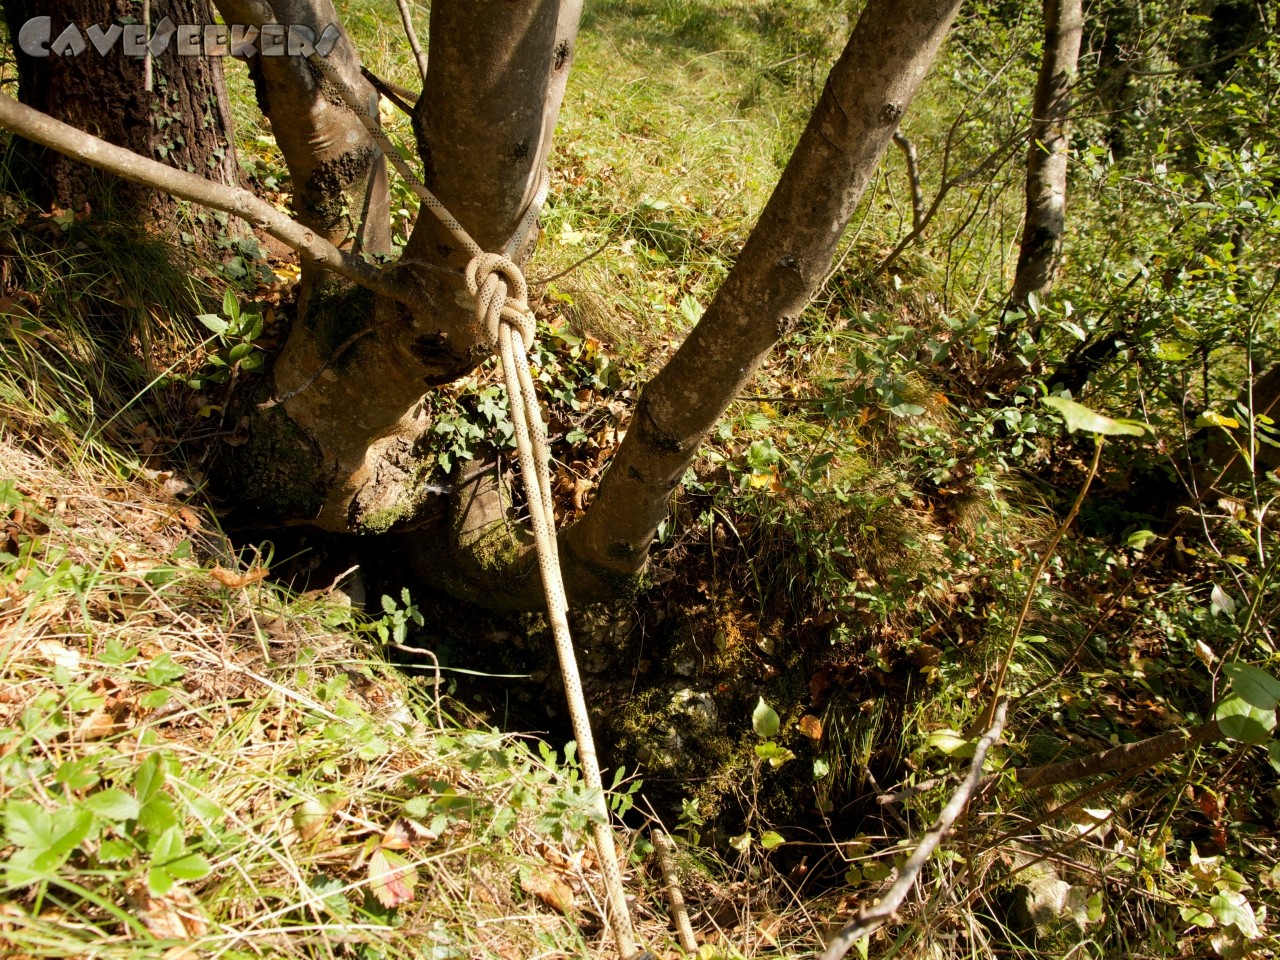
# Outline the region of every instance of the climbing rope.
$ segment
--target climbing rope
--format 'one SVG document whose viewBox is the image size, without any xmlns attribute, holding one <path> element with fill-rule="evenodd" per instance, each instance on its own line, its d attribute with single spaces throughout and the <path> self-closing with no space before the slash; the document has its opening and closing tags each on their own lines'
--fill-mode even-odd
<svg viewBox="0 0 1280 960">
<path fill-rule="evenodd" d="M 367 104 L 324 58 L 317 54 L 308 58 L 354 112 L 419 199 L 471 257 L 465 273 L 468 292 L 475 299 L 477 331 L 488 347 L 499 355 L 508 392 L 522 476 L 525 486 L 547 605 L 585 784 L 592 795 L 594 838 L 606 889 L 606 912 L 619 952 L 627 960 L 638 954 L 591 728 L 567 617 L 568 604 L 559 564 L 549 469 L 550 450 L 527 358 L 535 340 L 536 320 L 527 302 L 528 290 L 522 271 L 514 260 L 534 226 L 550 186 L 545 174 L 529 207 L 502 254 L 485 253 L 434 194 L 422 183 L 377 122 L 376 93 Z"/>
</svg>

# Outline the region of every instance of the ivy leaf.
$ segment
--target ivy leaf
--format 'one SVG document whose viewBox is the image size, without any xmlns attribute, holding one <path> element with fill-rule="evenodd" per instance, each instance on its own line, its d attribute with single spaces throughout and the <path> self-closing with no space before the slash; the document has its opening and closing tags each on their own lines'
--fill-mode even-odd
<svg viewBox="0 0 1280 960">
<path fill-rule="evenodd" d="M 1219 703 L 1215 712 L 1215 718 L 1224 737 L 1246 743 L 1260 743 L 1266 740 L 1276 725 L 1275 709 L 1266 710 L 1258 708 L 1234 692 Z"/>
<path fill-rule="evenodd" d="M 1239 662 L 1231 662 L 1223 665 L 1223 669 L 1231 681 L 1231 688 L 1233 692 L 1253 706 L 1263 710 L 1274 710 L 1280 702 L 1280 681 L 1266 671 L 1254 666 Z"/>
<path fill-rule="evenodd" d="M 776 711 L 765 702 L 761 696 L 752 716 L 752 726 L 756 734 L 762 738 L 769 739 L 776 735 L 780 726 L 780 720 Z"/>
<path fill-rule="evenodd" d="M 1098 413 L 1064 396 L 1050 396 L 1043 399 L 1044 403 L 1059 413 L 1065 421 L 1068 431 L 1073 432 L 1077 431 L 1108 436 L 1119 435 L 1144 436 L 1148 429 L 1144 424 L 1129 420 L 1116 420 Z"/>
</svg>

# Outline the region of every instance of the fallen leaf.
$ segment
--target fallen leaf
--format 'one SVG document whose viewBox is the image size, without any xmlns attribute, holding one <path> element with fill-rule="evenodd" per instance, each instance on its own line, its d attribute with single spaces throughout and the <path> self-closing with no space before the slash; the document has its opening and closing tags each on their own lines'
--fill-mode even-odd
<svg viewBox="0 0 1280 960">
<path fill-rule="evenodd" d="M 223 586 L 232 589 L 239 589 L 261 580 L 269 575 L 269 567 L 255 567 L 245 573 L 241 574 L 218 565 L 210 571 L 210 576 Z"/>
<path fill-rule="evenodd" d="M 521 876 L 521 888 L 527 893 L 537 898 L 547 906 L 563 915 L 567 915 L 574 907 L 574 896 L 572 890 L 566 883 L 545 870 L 533 870 Z"/>
<path fill-rule="evenodd" d="M 804 714 L 798 722 L 798 727 L 802 735 L 816 742 L 822 740 L 823 730 L 821 720 L 817 717 L 811 714 Z"/>
<path fill-rule="evenodd" d="M 81 654 L 77 651 L 72 650 L 60 642 L 52 640 L 42 640 L 37 643 L 36 647 L 42 657 L 55 667 L 62 667 L 73 673 L 79 672 L 81 661 Z"/>
<path fill-rule="evenodd" d="M 374 896 L 384 907 L 391 909 L 413 900 L 415 887 L 418 877 L 417 871 L 404 856 L 398 853 L 380 848 L 370 858 L 368 870 L 370 889 Z"/>
</svg>

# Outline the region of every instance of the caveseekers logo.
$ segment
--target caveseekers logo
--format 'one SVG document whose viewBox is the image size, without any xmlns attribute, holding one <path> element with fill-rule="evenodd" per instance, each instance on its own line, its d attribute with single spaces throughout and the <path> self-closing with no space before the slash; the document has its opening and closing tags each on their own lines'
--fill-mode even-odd
<svg viewBox="0 0 1280 960">
<path fill-rule="evenodd" d="M 129 57 L 161 56 L 172 46 L 179 56 L 231 57 L 250 58 L 257 54 L 267 57 L 329 55 L 340 38 L 340 30 L 331 23 L 317 38 L 313 30 L 303 25 L 266 24 L 260 27 L 222 24 L 176 25 L 167 16 L 158 24 L 150 38 L 143 24 L 90 26 L 83 32 L 74 24 L 70 24 L 53 38 L 51 17 L 41 15 L 25 22 L 18 33 L 18 46 L 27 55 L 38 58 L 80 56 L 92 45 L 99 55 L 106 56 L 119 42 L 122 54 Z"/>
</svg>

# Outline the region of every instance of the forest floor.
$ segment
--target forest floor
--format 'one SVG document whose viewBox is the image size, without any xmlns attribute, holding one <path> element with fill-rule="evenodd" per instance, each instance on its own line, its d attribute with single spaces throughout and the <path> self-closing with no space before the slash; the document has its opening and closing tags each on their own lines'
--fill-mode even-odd
<svg viewBox="0 0 1280 960">
<path fill-rule="evenodd" d="M 575 616 L 604 747 L 628 761 L 609 792 L 640 937 L 659 957 L 681 957 L 649 828 L 668 828 L 701 959 L 805 956 L 887 888 L 964 773 L 999 664 L 1008 662 L 1009 722 L 961 827 L 930 862 L 899 917 L 857 948 L 861 956 L 1274 956 L 1277 779 L 1265 744 L 1270 657 L 1271 540 L 1243 501 L 1196 502 L 1161 473 L 1173 434 L 1110 437 L 1094 474 L 1089 439 L 1067 434 L 1034 389 L 975 399 L 967 365 L 987 341 L 975 316 L 988 288 L 1004 288 L 1021 200 L 1014 189 L 943 214 L 935 243 L 873 270 L 912 227 L 907 182 L 895 153 L 870 188 L 822 295 L 707 444 L 661 532 L 648 594 Z M 153 237 L 121 256 L 111 226 L 31 214 L 5 199 L 0 249 L 22 262 L 0 291 L 0 823 L 3 828 L 0 938 L 6 958 L 513 957 L 611 956 L 585 793 L 564 728 L 540 618 L 498 617 L 456 605 L 398 577 L 393 552 L 297 532 L 225 532 L 202 487 L 204 456 L 230 435 L 222 413 L 243 372 L 226 362 L 236 344 L 191 321 L 208 311 L 261 317 L 244 343 L 269 355 L 288 319 L 297 264 L 242 239 L 216 265 Z M 589 5 L 560 127 L 534 277 L 543 336 L 535 360 L 555 442 L 557 507 L 562 525 L 584 510 L 644 380 L 676 347 L 718 288 L 783 166 L 847 24 L 837 4 L 603 0 Z M 440 476 L 499 437 L 504 418 L 493 364 L 430 399 Z M 229 72 L 240 159 L 260 192 L 287 201 L 287 176 L 243 70 Z M 390 0 L 361 0 L 342 12 L 367 64 L 384 79 L 413 87 Z M 940 66 L 904 129 L 935 148 L 946 137 L 965 48 Z M 1051 763 L 1127 746 L 1146 757 L 1103 778 L 1023 787 Z M 1204 730 L 1229 687 L 1241 709 L 1218 730 L 1153 753 L 1152 742 Z M 417 203 L 397 184 L 396 235 L 406 237 Z M 1085 505 L 1055 551 L 1045 549 L 1083 488 Z M 411 143 L 407 119 L 386 113 L 388 127 Z"/>
</svg>

